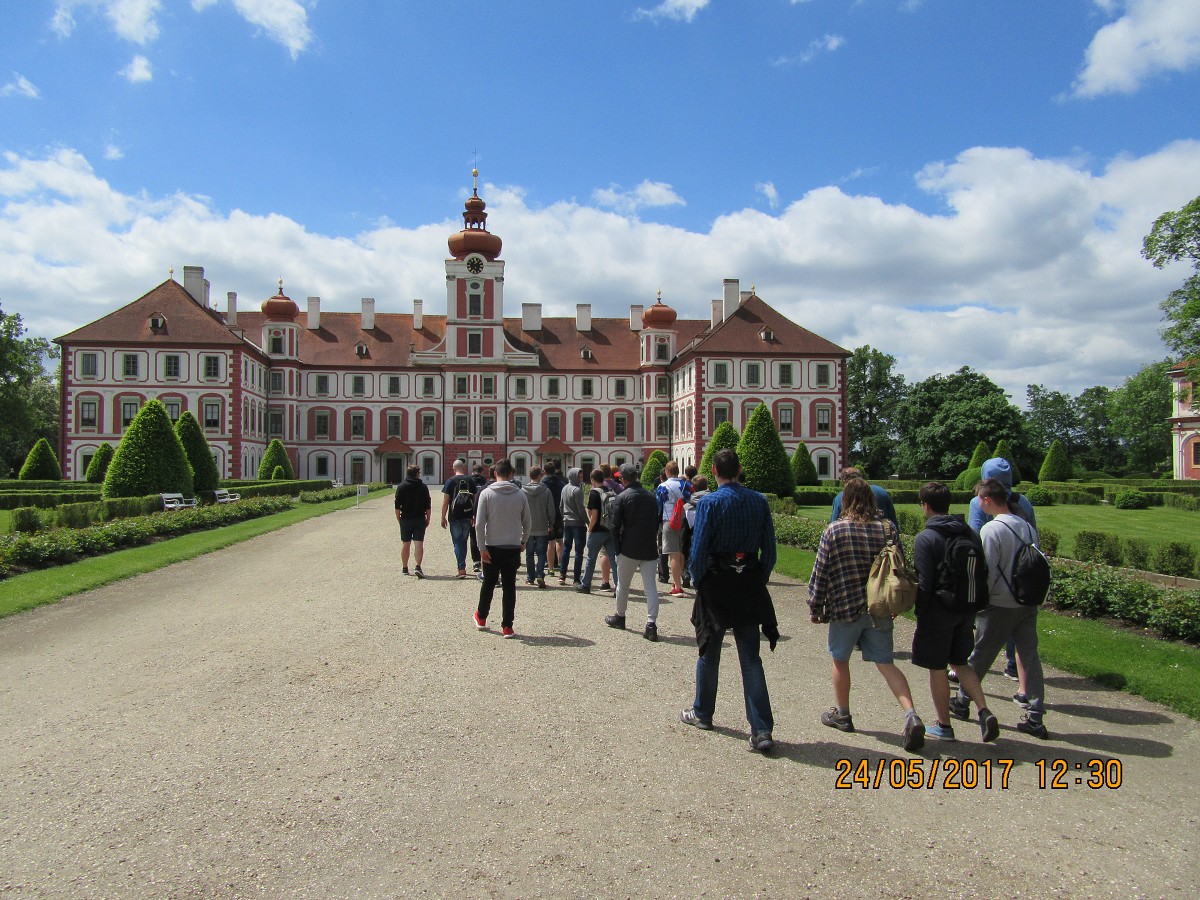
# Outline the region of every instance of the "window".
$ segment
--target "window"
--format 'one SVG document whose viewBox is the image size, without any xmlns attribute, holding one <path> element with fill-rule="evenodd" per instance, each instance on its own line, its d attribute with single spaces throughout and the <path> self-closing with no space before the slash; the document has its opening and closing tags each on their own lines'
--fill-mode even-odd
<svg viewBox="0 0 1200 900">
<path fill-rule="evenodd" d="M 130 425 L 137 414 L 139 409 L 139 405 L 138 401 L 127 401 L 122 402 L 121 408 L 122 410 L 122 427 L 126 428 Z"/>
<path fill-rule="evenodd" d="M 181 413 L 181 401 L 176 399 L 169 399 L 164 401 L 164 402 L 168 415 L 172 422 L 177 421 Z"/>
<path fill-rule="evenodd" d="M 515 476 L 525 476 L 527 471 L 527 459 L 523 456 L 518 456 L 513 460 Z M 490 464 L 485 459 L 485 465 Z"/>
<path fill-rule="evenodd" d="M 656 413 L 656 439 L 669 439 L 670 435 L 670 415 L 665 412 Z"/>
<path fill-rule="evenodd" d="M 317 412 L 314 416 L 314 437 L 327 439 L 330 435 L 330 414 L 327 412 Z"/>
<path fill-rule="evenodd" d="M 456 438 L 467 438 L 469 435 L 469 424 L 470 418 L 467 412 L 460 411 L 455 413 L 454 418 L 454 434 Z"/>
<path fill-rule="evenodd" d="M 91 378 L 97 377 L 98 373 L 98 358 L 96 353 L 81 353 L 80 360 L 80 373 L 82 377 Z"/>
<path fill-rule="evenodd" d="M 619 414 L 614 417 L 614 438 L 617 440 L 628 440 L 628 416 L 625 414 Z"/>
<path fill-rule="evenodd" d="M 329 396 L 329 376 L 324 374 L 316 375 L 315 384 L 315 392 L 317 396 Z"/>
<path fill-rule="evenodd" d="M 204 376 L 205 380 L 219 380 L 221 377 L 221 372 L 220 357 L 215 355 L 207 355 L 203 356 Z"/>
<path fill-rule="evenodd" d="M 830 456 L 822 454 L 817 459 L 817 467 L 818 477 L 822 479 L 827 479 L 831 477 L 831 471 Z"/>
<path fill-rule="evenodd" d="M 550 398 L 556 398 L 560 397 L 560 379 L 556 377 L 551 377 L 546 379 L 546 396 Z"/>
<path fill-rule="evenodd" d="M 423 397 L 432 397 L 436 395 L 436 378 L 429 376 L 424 376 L 422 379 L 422 388 L 421 392 Z"/>
<path fill-rule="evenodd" d="M 437 418 L 435 413 L 424 413 L 422 416 L 422 437 L 425 439 L 432 439 L 436 438 L 437 428 Z"/>
<path fill-rule="evenodd" d="M 1192 443 L 1192 464 L 1195 466 L 1200 465 L 1200 440 Z"/>
<path fill-rule="evenodd" d="M 481 378 L 481 395 L 486 398 L 493 398 L 496 394 L 496 379 L 494 375 L 483 375 Z"/>
<path fill-rule="evenodd" d="M 554 437 L 561 438 L 561 415 L 557 413 L 551 413 L 546 416 L 547 430 L 547 437 Z"/>
<path fill-rule="evenodd" d="M 781 387 L 790 387 L 794 385 L 794 368 L 792 364 L 781 364 L 779 370 L 779 382 Z"/>
<path fill-rule="evenodd" d="M 322 454 L 315 457 L 315 474 L 319 477 L 329 476 L 329 456 Z"/>
<path fill-rule="evenodd" d="M 366 417 L 365 413 L 356 412 L 351 414 L 350 419 L 350 430 L 352 439 L 361 439 L 365 438 L 365 431 Z"/>
<path fill-rule="evenodd" d="M 794 408 L 791 406 L 781 406 L 778 412 L 778 429 L 781 434 L 785 433 L 790 435 L 793 431 L 793 424 Z"/>
<path fill-rule="evenodd" d="M 361 375 L 354 375 L 352 378 L 352 396 L 364 396 L 366 392 L 365 389 L 365 376 Z"/>
<path fill-rule="evenodd" d="M 496 418 L 494 413 L 483 413 L 480 418 L 480 433 L 483 438 L 494 438 L 496 435 Z"/>
<path fill-rule="evenodd" d="M 280 371 L 272 371 L 269 376 L 270 390 L 272 394 L 279 394 L 283 393 L 284 377 L 284 373 Z"/>
<path fill-rule="evenodd" d="M 729 386 L 729 367 L 728 363 L 722 362 L 713 363 L 713 367 L 712 386 Z"/>
<path fill-rule="evenodd" d="M 467 296 L 468 308 L 467 313 L 469 317 L 482 317 L 482 296 L 478 291 L 479 285 L 476 281 L 470 285 L 475 290 Z"/>
<path fill-rule="evenodd" d="M 729 404 L 716 404 L 712 407 L 711 428 L 713 432 L 721 424 L 730 420 L 731 410 Z"/>
<path fill-rule="evenodd" d="M 627 380 L 622 378 L 623 379 L 618 379 L 613 382 L 613 397 L 620 399 L 625 399 L 628 395 L 628 385 Z"/>
<path fill-rule="evenodd" d="M 483 335 L 481 331 L 469 331 L 467 335 L 467 352 L 468 356 L 482 356 L 483 352 Z"/>
<path fill-rule="evenodd" d="M 513 379 L 513 396 L 516 398 L 524 398 L 528 397 L 528 380 L 523 377 Z"/>
<path fill-rule="evenodd" d="M 761 385 L 761 364 L 755 362 L 753 363 L 747 363 L 745 369 L 745 384 L 749 387 L 756 387 Z"/>
<path fill-rule="evenodd" d="M 422 476 L 428 478 L 434 476 L 434 470 L 435 460 L 433 456 L 427 455 L 422 458 Z"/>
<path fill-rule="evenodd" d="M 204 428 L 207 430 L 216 430 L 220 428 L 220 415 L 221 403 L 211 401 L 203 403 Z"/>
<path fill-rule="evenodd" d="M 656 377 L 656 397 L 668 397 L 670 394 L 670 376 L 664 375 L 660 375 Z"/>
<path fill-rule="evenodd" d="M 464 375 L 455 376 L 455 396 L 460 397 L 464 397 L 468 395 L 468 377 Z"/>
<path fill-rule="evenodd" d="M 669 361 L 670 357 L 670 350 L 668 340 L 661 338 L 656 340 L 655 351 L 655 359 L 658 361 Z"/>
<path fill-rule="evenodd" d="M 175 354 L 164 356 L 164 378 L 173 380 L 181 378 L 181 365 L 179 355 Z"/>
<path fill-rule="evenodd" d="M 388 394 L 393 397 L 400 395 L 400 377 L 394 375 L 388 377 Z"/>
<path fill-rule="evenodd" d="M 581 438 L 585 440 L 594 440 L 595 436 L 595 415 L 590 413 L 586 413 L 581 416 L 580 425 L 581 423 Z"/>
<path fill-rule="evenodd" d="M 513 418 L 513 434 L 514 438 L 527 439 L 529 435 L 529 416 L 525 413 L 516 413 Z"/>
<path fill-rule="evenodd" d="M 282 336 L 272 336 L 270 339 L 270 353 L 280 355 L 284 353 L 284 344 Z"/>
<path fill-rule="evenodd" d="M 594 397 L 594 379 L 590 378 L 583 378 L 580 383 L 581 397 L 586 398 L 590 398 Z"/>
<path fill-rule="evenodd" d="M 80 412 L 79 417 L 79 424 L 81 428 L 93 428 L 97 427 L 98 402 L 94 400 L 81 400 L 79 408 Z"/>
<path fill-rule="evenodd" d="M 596 459 L 594 456 L 588 455 L 580 457 L 580 468 L 585 472 L 589 473 L 590 478 L 590 471 L 594 471 L 597 466 Z"/>
<path fill-rule="evenodd" d="M 136 378 L 139 374 L 139 359 L 137 354 L 123 354 L 123 373 L 126 378 Z"/>
<path fill-rule="evenodd" d="M 402 416 L 399 414 L 389 414 L 387 417 L 387 437 L 402 437 Z"/>
<path fill-rule="evenodd" d="M 832 411 L 829 406 L 820 406 L 815 409 L 816 425 L 816 434 L 826 436 L 831 435 L 831 415 Z"/>
<path fill-rule="evenodd" d="M 275 437 L 282 437 L 284 420 L 282 411 L 270 411 L 268 415 L 268 427 L 270 436 Z"/>
<path fill-rule="evenodd" d="M 816 366 L 816 377 L 815 382 L 817 387 L 828 387 L 832 386 L 831 367 L 828 363 L 818 363 Z"/>
</svg>

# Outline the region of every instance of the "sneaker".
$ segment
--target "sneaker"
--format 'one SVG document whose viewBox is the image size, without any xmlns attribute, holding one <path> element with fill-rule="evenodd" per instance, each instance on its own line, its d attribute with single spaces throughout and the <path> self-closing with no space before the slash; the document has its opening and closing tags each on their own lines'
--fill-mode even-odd
<svg viewBox="0 0 1200 900">
<path fill-rule="evenodd" d="M 939 722 L 926 726 L 926 736 L 936 739 L 949 742 L 956 740 L 952 725 L 944 725 Z"/>
<path fill-rule="evenodd" d="M 626 617 L 615 615 L 609 615 L 604 618 L 605 624 L 610 627 L 616 629 L 624 630 L 626 626 Z"/>
<path fill-rule="evenodd" d="M 546 585 L 545 581 L 542 577 L 537 580 L 537 587 L 540 589 L 545 589 Z"/>
<path fill-rule="evenodd" d="M 684 591 L 680 588 L 673 588 L 668 592 L 669 596 L 684 596 Z"/>
<path fill-rule="evenodd" d="M 513 628 L 509 626 L 503 626 L 502 629 L 502 638 L 508 639 L 515 638 L 515 632 Z"/>
<path fill-rule="evenodd" d="M 560 586 L 566 586 L 567 580 L 565 574 L 559 577 L 558 582 Z"/>
<path fill-rule="evenodd" d="M 960 682 L 959 678 L 957 674 L 954 670 L 947 670 L 947 677 L 948 681 L 952 684 L 959 684 Z"/>
<path fill-rule="evenodd" d="M 644 628 L 643 637 L 647 640 L 653 642 L 658 642 L 658 636 L 657 627 L 655 622 L 648 622 Z"/>
<path fill-rule="evenodd" d="M 840 714 L 836 707 L 832 707 L 822 714 L 820 720 L 823 725 L 845 732 L 854 732 L 855 728 L 850 713 Z"/>
<path fill-rule="evenodd" d="M 473 571 L 477 573 L 481 571 L 481 563 L 475 562 L 473 565 Z"/>
<path fill-rule="evenodd" d="M 1015 682 L 1019 682 L 1019 674 L 1016 667 L 1006 668 L 1003 674 L 1008 679 Z"/>
<path fill-rule="evenodd" d="M 1040 719 L 1035 721 L 1027 715 L 1015 726 L 1020 733 L 1027 734 L 1045 740 L 1049 738 L 1049 734 L 1047 729 Z"/>
<path fill-rule="evenodd" d="M 904 749 L 908 752 L 914 752 L 924 746 L 925 741 L 926 727 L 920 717 L 915 714 L 907 717 L 904 729 Z"/>
<path fill-rule="evenodd" d="M 421 566 L 416 566 L 414 570 L 414 574 L 417 579 L 424 579 L 424 574 Z"/>
<path fill-rule="evenodd" d="M 600 587 L 600 590 L 605 591 L 611 591 L 612 588 L 609 582 L 603 582 Z"/>
<path fill-rule="evenodd" d="M 473 621 L 478 630 L 483 630 L 486 628 L 486 620 L 480 616 L 479 612 L 475 611 L 473 614 Z"/>
<path fill-rule="evenodd" d="M 410 572 L 407 566 L 403 566 L 405 567 L 402 567 L 402 575 L 406 576 L 410 575 Z"/>
<path fill-rule="evenodd" d="M 534 586 L 535 584 L 535 580 L 531 579 L 527 579 L 525 583 L 526 583 L 527 586 Z"/>
<path fill-rule="evenodd" d="M 1023 709 L 1028 709 L 1030 706 L 1030 702 L 1027 695 L 1017 691 L 1012 697 L 1013 702 Z"/>
<path fill-rule="evenodd" d="M 456 578 L 459 579 L 466 579 L 467 575 L 465 569 L 457 571 Z"/>
<path fill-rule="evenodd" d="M 691 725 L 701 730 L 712 730 L 713 727 L 711 722 L 707 722 L 699 718 L 693 708 L 683 710 L 680 714 L 680 718 L 683 723 Z"/>
<path fill-rule="evenodd" d="M 985 708 L 979 712 L 979 721 L 981 732 L 981 738 L 984 743 L 994 742 L 999 737 L 999 724 L 995 715 Z"/>
<path fill-rule="evenodd" d="M 950 697 L 949 706 L 949 712 L 956 718 L 967 721 L 970 717 L 970 700 L 965 698 L 956 697 Z"/>
<path fill-rule="evenodd" d="M 575 592 L 583 594 L 590 594 L 591 592 L 590 587 L 580 584 L 574 588 Z"/>
<path fill-rule="evenodd" d="M 752 735 L 749 740 L 749 749 L 754 752 L 765 753 L 769 753 L 774 747 L 774 743 L 770 732 L 760 732 Z"/>
</svg>

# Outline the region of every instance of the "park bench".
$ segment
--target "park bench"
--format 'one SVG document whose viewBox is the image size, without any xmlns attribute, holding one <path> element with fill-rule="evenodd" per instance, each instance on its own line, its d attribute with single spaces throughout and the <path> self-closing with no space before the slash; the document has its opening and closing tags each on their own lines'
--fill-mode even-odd
<svg viewBox="0 0 1200 900">
<path fill-rule="evenodd" d="M 186 498 L 180 493 L 162 493 L 161 496 L 164 510 L 176 510 L 195 507 L 197 502 L 194 498 Z"/>
<path fill-rule="evenodd" d="M 232 493 L 226 489 L 216 489 L 214 492 L 214 498 L 216 503 L 228 503 L 240 500 L 240 493 Z"/>
</svg>

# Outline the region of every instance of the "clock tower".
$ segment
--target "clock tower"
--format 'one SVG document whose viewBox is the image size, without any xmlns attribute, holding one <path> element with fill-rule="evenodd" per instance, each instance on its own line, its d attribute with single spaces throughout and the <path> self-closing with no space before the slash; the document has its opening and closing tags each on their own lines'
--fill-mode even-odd
<svg viewBox="0 0 1200 900">
<path fill-rule="evenodd" d="M 504 261 L 498 259 L 502 246 L 502 239 L 486 229 L 486 204 L 478 195 L 478 169 L 472 169 L 474 182 L 472 195 L 466 202 L 463 216 L 464 228 L 448 238 L 448 247 L 451 257 L 446 260 L 447 308 L 447 328 L 445 347 L 447 357 L 462 362 L 496 363 L 504 356 L 503 318 Z"/>
</svg>

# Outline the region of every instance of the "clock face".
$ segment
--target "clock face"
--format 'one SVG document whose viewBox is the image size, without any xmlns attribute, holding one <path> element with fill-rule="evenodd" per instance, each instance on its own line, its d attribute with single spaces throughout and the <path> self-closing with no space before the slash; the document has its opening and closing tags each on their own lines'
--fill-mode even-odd
<svg viewBox="0 0 1200 900">
<path fill-rule="evenodd" d="M 483 261 L 478 257 L 471 257 L 467 262 L 467 269 L 473 274 L 479 274 L 483 268 Z"/>
</svg>

